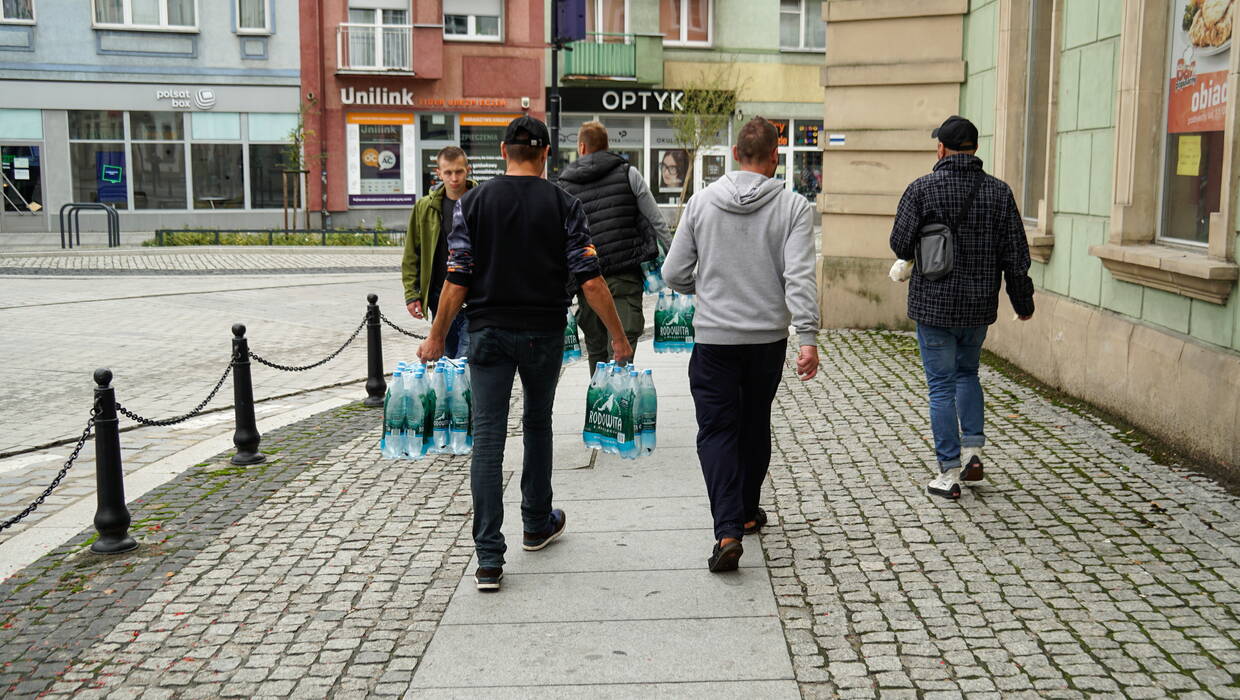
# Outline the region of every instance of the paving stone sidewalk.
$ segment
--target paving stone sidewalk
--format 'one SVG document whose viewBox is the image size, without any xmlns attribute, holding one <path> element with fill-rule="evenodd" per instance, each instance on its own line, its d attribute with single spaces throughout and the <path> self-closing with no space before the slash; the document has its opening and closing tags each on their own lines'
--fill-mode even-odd
<svg viewBox="0 0 1240 700">
<path fill-rule="evenodd" d="M 933 463 L 920 366 L 911 336 L 887 332 L 824 332 L 824 373 L 817 381 L 799 383 L 788 363 L 775 414 L 775 460 L 763 500 L 772 520 L 745 562 L 771 586 L 737 601 L 777 624 L 778 634 L 754 653 L 785 655 L 784 677 L 805 697 L 1240 697 L 1240 502 L 1207 477 L 1157 464 L 1129 445 L 1120 429 L 1062 406 L 988 367 L 982 373 L 988 397 L 988 482 L 953 504 L 923 494 Z M 611 654 L 644 644 L 649 658 L 629 657 L 633 680 L 651 680 L 667 670 L 663 644 L 715 644 L 703 607 L 716 593 L 671 580 L 642 603 L 654 618 L 679 621 L 660 634 L 632 635 L 632 623 L 598 618 L 583 632 L 584 590 L 652 587 L 663 577 L 690 576 L 704 565 L 691 527 L 705 500 L 668 480 L 693 468 L 692 427 L 669 417 L 664 466 L 652 470 L 597 459 L 594 468 L 557 474 L 565 499 L 595 502 L 576 507 L 578 529 L 548 551 L 547 571 L 514 569 L 510 589 L 482 600 L 469 585 L 471 549 L 466 459 L 392 464 L 374 454 L 375 413 L 350 405 L 275 432 L 264 442 L 277 450 L 266 467 L 237 468 L 211 459 L 131 505 L 145 546 L 139 554 L 101 560 L 82 553 L 86 532 L 0 586 L 0 692 L 22 699 L 47 691 L 56 697 L 351 697 L 391 694 L 424 697 L 418 678 L 444 668 L 435 650 L 458 648 L 462 630 L 475 623 L 529 625 L 547 602 L 561 606 L 538 631 L 584 654 Z M 672 520 L 660 537 L 608 536 L 602 494 L 640 503 Z M 669 573 L 626 574 L 618 565 L 576 569 L 617 555 L 596 546 L 622 538 L 631 560 L 657 559 Z M 696 659 L 694 668 L 718 668 L 718 681 L 738 681 L 731 659 L 719 652 Z M 525 596 L 523 581 L 574 582 L 557 597 Z M 559 450 L 571 448 L 570 407 L 557 406 Z M 579 680 L 595 658 L 571 666 L 562 655 L 552 669 Z M 767 623 L 734 621 L 735 634 L 750 634 Z M 635 697 L 621 688 L 582 688 L 610 697 Z M 678 509 L 657 509 L 660 498 L 685 500 Z M 674 698 L 683 687 L 646 687 Z M 461 655 L 463 669 L 479 662 Z"/>
<path fill-rule="evenodd" d="M 316 247 L 231 247 L 148 248 L 99 251 L 92 250 L 28 253 L 0 253 L 0 275 L 116 274 L 269 274 L 287 272 L 343 273 L 399 271 L 401 247 L 372 248 Z"/>
</svg>

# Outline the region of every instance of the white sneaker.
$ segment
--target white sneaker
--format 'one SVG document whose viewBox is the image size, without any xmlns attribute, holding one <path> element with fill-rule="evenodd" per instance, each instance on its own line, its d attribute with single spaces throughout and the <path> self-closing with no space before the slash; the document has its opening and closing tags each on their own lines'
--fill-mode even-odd
<svg viewBox="0 0 1240 700">
<path fill-rule="evenodd" d="M 943 472 L 927 486 L 927 493 L 949 499 L 959 499 L 961 495 L 961 486 L 959 479 L 962 468 L 956 467 Z"/>
<path fill-rule="evenodd" d="M 961 462 L 962 466 L 960 480 L 967 485 L 971 486 L 984 480 L 984 474 L 982 458 L 982 448 L 978 447 L 964 447 L 961 453 Z"/>
</svg>

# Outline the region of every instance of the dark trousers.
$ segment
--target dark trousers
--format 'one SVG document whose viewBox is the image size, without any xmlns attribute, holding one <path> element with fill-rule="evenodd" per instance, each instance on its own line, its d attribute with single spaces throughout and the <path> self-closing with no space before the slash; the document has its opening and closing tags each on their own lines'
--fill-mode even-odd
<svg viewBox="0 0 1240 700">
<path fill-rule="evenodd" d="M 505 541 L 501 531 L 504 514 L 502 495 L 503 485 L 502 466 L 512 388 L 515 374 L 521 377 L 524 401 L 523 424 L 524 459 L 521 479 L 523 528 L 528 532 L 544 532 L 549 525 L 552 506 L 552 408 L 562 362 L 564 331 L 542 332 L 485 328 L 470 332 L 471 355 L 469 359 L 473 406 L 474 438 L 470 477 L 474 511 L 473 534 L 480 567 L 492 568 L 504 565 Z"/>
<path fill-rule="evenodd" d="M 710 500 L 716 540 L 742 537 L 744 523 L 754 519 L 759 505 L 761 487 L 768 470 L 771 454 L 771 406 L 781 378 L 788 341 L 782 340 L 773 343 L 757 345 L 723 345 L 695 344 L 689 364 L 689 379 L 698 422 L 697 449 Z"/>
<path fill-rule="evenodd" d="M 638 340 L 644 331 L 643 292 L 644 275 L 639 267 L 629 271 L 614 272 L 606 275 L 606 282 L 611 293 L 625 334 L 631 345 L 636 349 Z M 609 361 L 613 357 L 609 334 L 604 323 L 589 305 L 582 294 L 578 294 L 578 308 L 576 319 L 583 336 L 588 361 L 587 368 L 592 377 L 596 363 Z"/>
</svg>

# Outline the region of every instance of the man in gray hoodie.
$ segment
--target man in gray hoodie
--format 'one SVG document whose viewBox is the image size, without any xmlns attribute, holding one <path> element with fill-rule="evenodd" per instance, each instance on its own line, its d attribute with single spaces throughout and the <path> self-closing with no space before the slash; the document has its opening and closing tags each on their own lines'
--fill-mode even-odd
<svg viewBox="0 0 1240 700">
<path fill-rule="evenodd" d="M 819 329 L 811 207 L 807 201 L 773 178 L 779 163 L 778 134 L 773 124 L 758 116 L 742 127 L 732 153 L 741 169 L 726 175 L 689 199 L 661 273 L 673 290 L 697 296 L 694 323 L 696 341 L 688 369 L 698 425 L 697 449 L 711 504 L 716 542 L 707 566 L 714 572 L 736 570 L 742 552 L 742 535 L 757 533 L 768 519 L 758 503 L 771 456 L 770 410 L 782 374 L 790 325 L 796 329 L 799 349 L 795 367 L 802 381 L 815 377 L 819 362 L 816 336 Z"/>
</svg>

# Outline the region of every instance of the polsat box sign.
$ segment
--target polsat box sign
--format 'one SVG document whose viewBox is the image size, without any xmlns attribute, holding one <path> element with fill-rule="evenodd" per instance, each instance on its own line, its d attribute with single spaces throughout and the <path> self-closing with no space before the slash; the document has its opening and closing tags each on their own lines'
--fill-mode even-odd
<svg viewBox="0 0 1240 700">
<path fill-rule="evenodd" d="M 1196 74 L 1196 61 L 1186 62 L 1181 57 L 1176 66 L 1176 75 L 1172 78 L 1168 108 L 1168 133 L 1193 133 L 1225 130 L 1228 93 L 1228 74 L 1226 70 L 1200 74 Z"/>
</svg>

